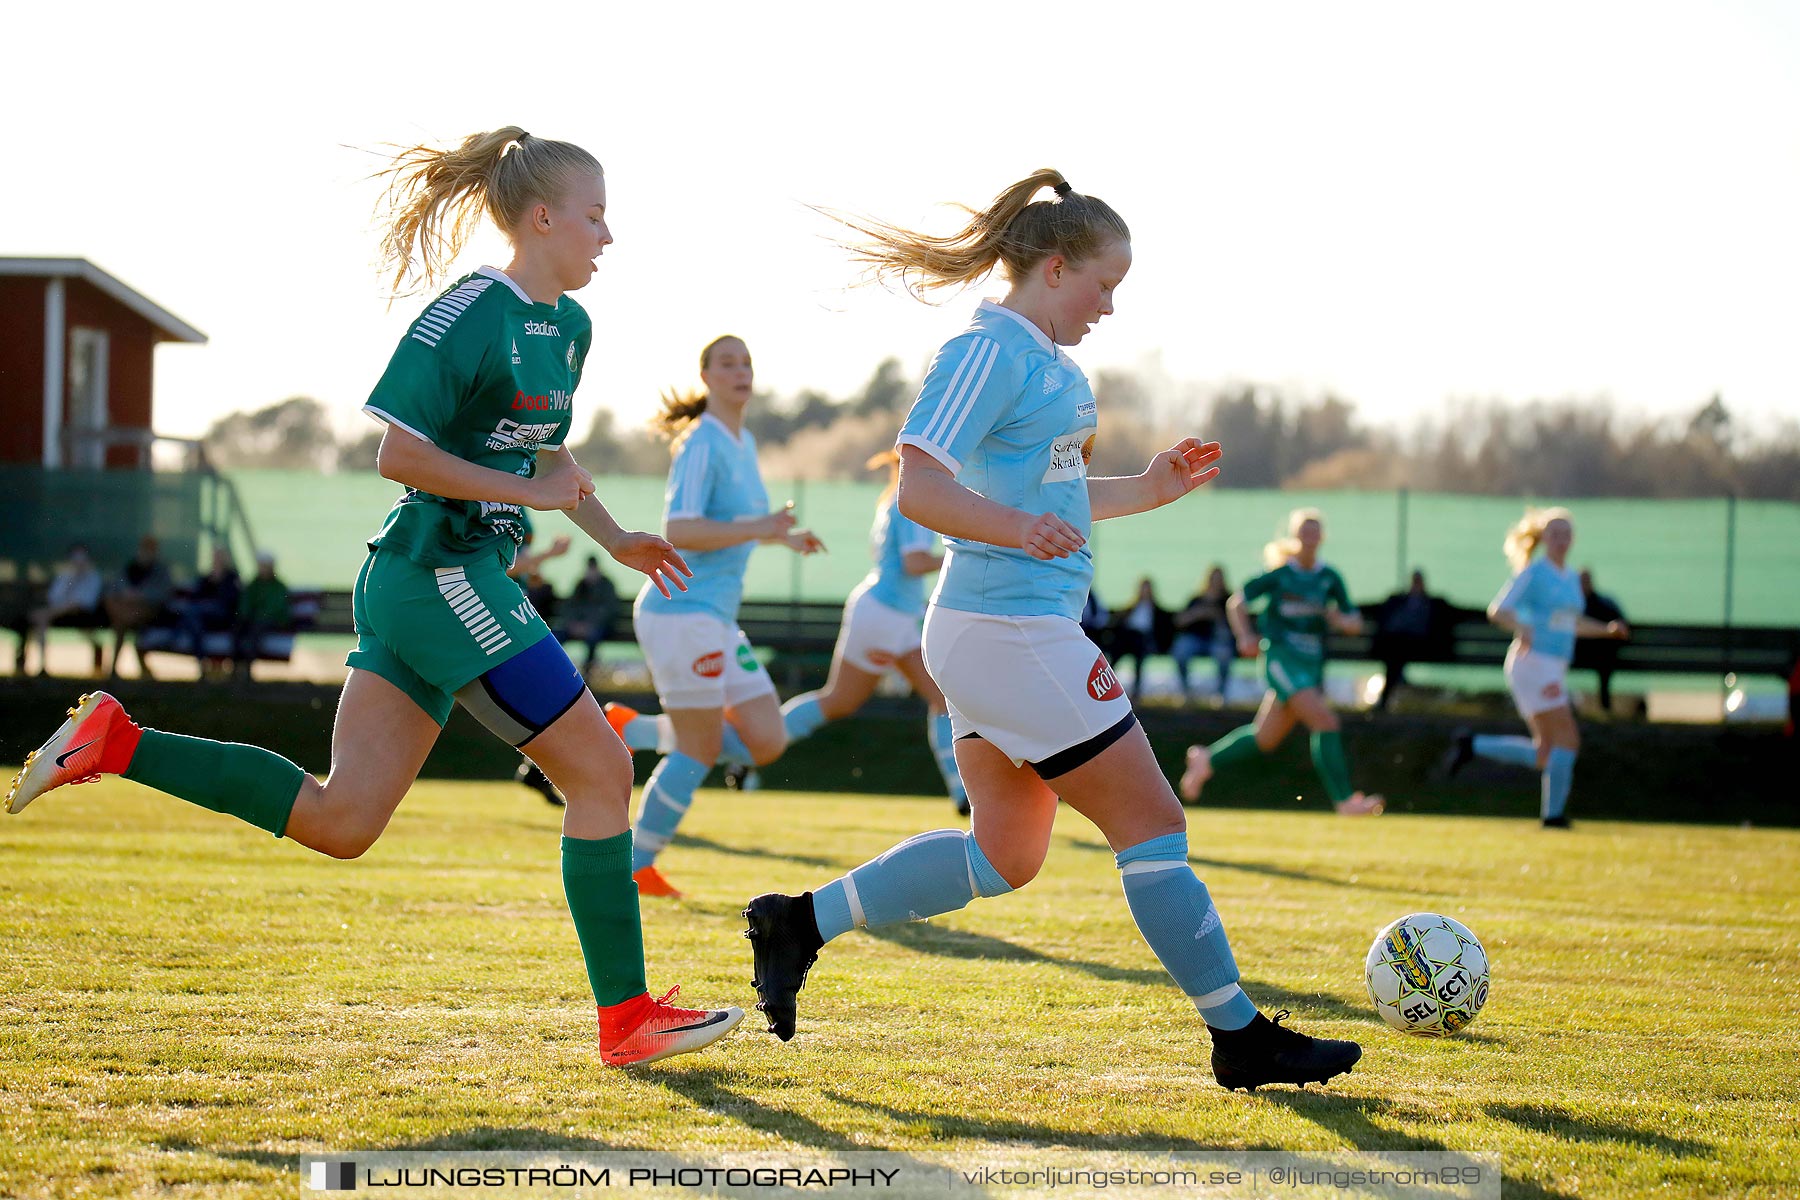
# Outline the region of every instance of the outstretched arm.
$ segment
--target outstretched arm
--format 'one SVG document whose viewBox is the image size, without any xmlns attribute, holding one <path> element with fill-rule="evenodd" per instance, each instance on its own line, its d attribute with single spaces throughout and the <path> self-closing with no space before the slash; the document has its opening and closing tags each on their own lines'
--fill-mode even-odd
<svg viewBox="0 0 1800 1200">
<path fill-rule="evenodd" d="M 486 501 L 520 505 L 540 510 L 572 510 L 595 489 L 591 476 L 563 451 L 544 452 L 554 465 L 530 478 L 468 462 L 390 423 L 385 429 L 377 453 L 377 470 L 383 477 L 424 492 L 450 499 Z"/>
<path fill-rule="evenodd" d="M 1222 453 L 1219 443 L 1188 438 L 1153 458 L 1145 472 L 1137 476 L 1088 478 L 1090 510 L 1096 521 L 1142 512 L 1174 502 L 1217 476 L 1220 471 L 1216 464 Z"/>
</svg>

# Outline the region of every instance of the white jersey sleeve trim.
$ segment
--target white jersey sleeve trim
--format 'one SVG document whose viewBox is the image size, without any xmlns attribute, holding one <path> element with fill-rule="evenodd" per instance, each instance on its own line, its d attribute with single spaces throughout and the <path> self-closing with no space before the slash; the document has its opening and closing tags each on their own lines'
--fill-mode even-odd
<svg viewBox="0 0 1800 1200">
<path fill-rule="evenodd" d="M 949 469 L 953 475 L 960 473 L 962 464 L 944 448 L 917 435 L 903 434 L 896 440 L 896 446 L 915 446 Z"/>
<path fill-rule="evenodd" d="M 361 410 L 382 422 L 401 429 L 407 433 L 429 444 L 435 445 L 432 439 L 425 434 L 411 427 L 389 414 L 369 404 L 365 404 Z"/>
</svg>

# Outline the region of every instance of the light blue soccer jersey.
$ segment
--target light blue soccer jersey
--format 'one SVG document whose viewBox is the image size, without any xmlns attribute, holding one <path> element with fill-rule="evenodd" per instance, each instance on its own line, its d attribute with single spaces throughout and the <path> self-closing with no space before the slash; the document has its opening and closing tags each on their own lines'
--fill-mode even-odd
<svg viewBox="0 0 1800 1200">
<path fill-rule="evenodd" d="M 761 517 L 769 513 L 769 502 L 758 464 L 755 438 L 746 430 L 736 436 L 713 414 L 703 414 L 683 441 L 672 462 L 665 497 L 664 522 L 688 517 L 731 522 Z M 637 603 L 643 611 L 670 613 L 707 612 L 735 625 L 742 594 L 744 572 L 757 543 L 751 540 L 731 547 L 682 553 L 693 573 L 684 592 L 676 590 L 668 599 L 647 579 Z"/>
<path fill-rule="evenodd" d="M 1532 650 L 1567 662 L 1573 658 L 1576 640 L 1577 618 L 1584 612 L 1585 604 L 1578 573 L 1571 569 L 1559 569 L 1547 559 L 1541 557 L 1532 561 L 1503 588 L 1491 607 L 1510 610 L 1518 620 L 1531 628 Z"/>
<path fill-rule="evenodd" d="M 938 351 L 897 441 L 920 448 L 952 470 L 960 483 L 988 499 L 1035 514 L 1052 511 L 1086 539 L 1092 529 L 1086 472 L 1097 430 L 1097 404 L 1083 372 L 1025 317 L 984 300 L 966 330 Z M 1091 582 L 1093 557 L 1087 546 L 1063 559 L 1037 560 L 1022 550 L 946 536 L 946 560 L 932 603 L 955 610 L 1003 616 L 1061 615 L 1078 621 Z"/>
<path fill-rule="evenodd" d="M 875 569 L 864 580 L 868 594 L 880 603 L 904 613 L 918 615 L 923 613 L 925 601 L 922 575 L 908 573 L 903 562 L 908 552 L 921 551 L 931 552 L 936 549 L 937 535 L 907 518 L 899 511 L 897 497 L 891 496 L 878 511 L 871 530 L 871 547 L 876 563 Z"/>
</svg>

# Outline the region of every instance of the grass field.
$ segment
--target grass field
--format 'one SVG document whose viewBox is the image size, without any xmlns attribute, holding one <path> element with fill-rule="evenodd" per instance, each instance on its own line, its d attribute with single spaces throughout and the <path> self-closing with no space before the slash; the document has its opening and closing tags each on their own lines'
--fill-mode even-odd
<svg viewBox="0 0 1800 1200">
<path fill-rule="evenodd" d="M 932 922 L 833 943 L 802 996 L 800 1037 L 783 1046 L 749 1021 L 718 1049 L 629 1072 L 596 1065 L 591 1002 L 561 895 L 554 812 L 512 785 L 421 784 L 365 860 L 338 865 L 221 817 L 112 781 L 55 794 L 0 827 L 0 1195 L 297 1195 L 296 1156 L 324 1149 L 896 1148 L 922 1157 L 1003 1147 L 1456 1149 L 1502 1153 L 1508 1197 L 1793 1196 L 1800 1193 L 1794 1029 L 1800 1025 L 1800 832 L 1591 822 L 1558 836 L 1520 820 L 1394 816 L 1352 825 L 1324 815 L 1195 811 L 1192 856 L 1226 918 L 1247 989 L 1267 1010 L 1289 1007 L 1308 1030 L 1362 1040 L 1364 1063 L 1326 1088 L 1227 1094 L 1210 1081 L 1203 1030 L 1131 926 L 1109 854 L 1091 825 L 1064 811 L 1045 876 L 1024 891 Z M 682 983 L 684 1000 L 750 1003 L 750 964 L 737 910 L 755 891 L 812 887 L 913 832 L 949 823 L 943 800 L 704 791 L 664 866 L 691 898 L 644 904 L 652 987 Z M 1470 1032 L 1450 1042 L 1410 1039 L 1379 1026 L 1363 994 L 1360 963 L 1376 928 L 1418 909 L 1453 914 L 1483 937 L 1495 965 L 1492 999 Z"/>
</svg>

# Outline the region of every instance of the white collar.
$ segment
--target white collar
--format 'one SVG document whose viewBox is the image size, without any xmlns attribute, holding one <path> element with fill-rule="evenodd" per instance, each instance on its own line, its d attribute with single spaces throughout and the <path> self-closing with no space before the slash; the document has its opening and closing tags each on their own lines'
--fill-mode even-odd
<svg viewBox="0 0 1800 1200">
<path fill-rule="evenodd" d="M 723 421 L 710 411 L 701 414 L 700 421 L 709 421 L 719 429 L 723 435 L 731 439 L 735 443 L 741 445 L 743 441 L 742 432 L 733 433 L 729 427 L 725 425 Z"/>
<path fill-rule="evenodd" d="M 991 312 L 1001 314 L 1017 323 L 1031 334 L 1041 346 L 1055 354 L 1060 354 L 1060 350 L 1040 328 L 1023 315 L 990 299 L 982 299 L 977 312 Z"/>
<path fill-rule="evenodd" d="M 530 305 L 536 304 L 510 276 L 503 271 L 489 266 L 483 265 L 476 269 L 475 274 L 503 283 L 511 289 L 523 303 Z"/>
</svg>

